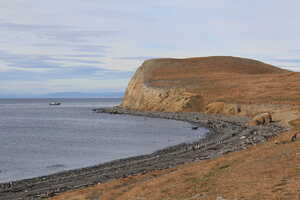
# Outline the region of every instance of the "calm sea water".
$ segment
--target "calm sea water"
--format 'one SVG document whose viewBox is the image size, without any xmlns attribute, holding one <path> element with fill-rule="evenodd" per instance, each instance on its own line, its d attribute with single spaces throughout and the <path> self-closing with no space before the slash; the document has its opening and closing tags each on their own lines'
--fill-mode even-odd
<svg viewBox="0 0 300 200">
<path fill-rule="evenodd" d="M 120 103 L 121 99 L 60 99 L 57 101 L 62 102 L 62 106 L 49 106 L 48 103 L 54 100 L 48 99 L 0 99 L 0 182 L 4 182 L 40 176 L 71 169 L 89 166 L 121 158 L 149 153 L 162 148 L 184 142 L 191 142 L 204 136 L 207 130 L 205 129 L 192 130 L 189 123 L 178 121 L 123 115 L 98 114 L 91 111 L 93 108 L 114 106 Z"/>
</svg>

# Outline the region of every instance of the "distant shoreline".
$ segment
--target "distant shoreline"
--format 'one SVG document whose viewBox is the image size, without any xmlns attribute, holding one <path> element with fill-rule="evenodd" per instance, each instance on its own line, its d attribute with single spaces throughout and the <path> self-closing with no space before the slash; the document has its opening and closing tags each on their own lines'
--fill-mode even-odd
<svg viewBox="0 0 300 200">
<path fill-rule="evenodd" d="M 198 113 L 173 113 L 151 112 L 144 112 L 127 110 L 117 107 L 112 108 L 105 108 L 95 109 L 94 111 L 100 113 L 124 114 L 186 121 L 192 123 L 196 126 L 208 128 L 210 131 L 206 139 L 201 139 L 191 144 L 180 144 L 156 151 L 151 154 L 132 157 L 109 162 L 95 166 L 73 170 L 66 171 L 50 175 L 8 183 L 0 184 L 0 199 L 10 200 L 11 199 L 39 199 L 53 196 L 69 190 L 83 188 L 114 179 L 125 177 L 136 174 L 149 172 L 155 170 L 167 169 L 181 164 L 214 158 L 228 153 L 245 149 L 252 145 L 264 142 L 270 138 L 275 136 L 286 129 L 275 123 L 265 126 L 260 126 L 250 127 L 245 124 L 249 119 L 242 117 L 230 117 L 211 115 L 206 115 Z"/>
</svg>

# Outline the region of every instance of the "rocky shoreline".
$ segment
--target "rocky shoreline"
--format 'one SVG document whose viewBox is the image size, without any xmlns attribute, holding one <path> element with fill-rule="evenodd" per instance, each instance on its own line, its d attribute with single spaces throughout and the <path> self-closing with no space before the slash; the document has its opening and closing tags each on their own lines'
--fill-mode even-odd
<svg viewBox="0 0 300 200">
<path fill-rule="evenodd" d="M 122 159 L 90 167 L 62 172 L 47 176 L 7 183 L 0 184 L 0 199 L 10 200 L 28 200 L 48 198 L 69 190 L 83 188 L 105 182 L 110 180 L 129 176 L 140 173 L 146 173 L 155 170 L 165 169 L 186 163 L 214 158 L 232 152 L 246 149 L 250 146 L 262 143 L 286 130 L 286 128 L 281 126 L 274 122 L 264 126 L 248 126 L 247 123 L 249 119 L 244 117 L 233 117 L 213 115 L 208 115 L 197 113 L 187 113 L 143 112 L 123 109 L 118 106 L 113 108 L 101 108 L 93 110 L 98 113 L 123 114 L 187 121 L 193 124 L 195 128 L 200 127 L 207 127 L 210 131 L 207 137 L 191 144 L 181 144 L 160 150 L 151 154 Z"/>
</svg>

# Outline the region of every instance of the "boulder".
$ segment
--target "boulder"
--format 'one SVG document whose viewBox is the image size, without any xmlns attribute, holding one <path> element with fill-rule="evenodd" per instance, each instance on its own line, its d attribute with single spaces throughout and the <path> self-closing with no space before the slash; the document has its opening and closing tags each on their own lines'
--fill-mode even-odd
<svg viewBox="0 0 300 200">
<path fill-rule="evenodd" d="M 215 102 L 208 104 L 205 108 L 205 113 L 208 114 L 220 114 L 231 115 L 235 115 L 241 112 L 241 109 L 239 105 L 235 104 L 227 104 L 223 102 Z"/>
<path fill-rule="evenodd" d="M 254 126 L 260 125 L 264 125 L 268 124 L 272 122 L 272 117 L 270 113 L 262 113 L 260 114 L 259 114 L 252 118 L 252 119 L 249 123 L 249 125 Z"/>
<path fill-rule="evenodd" d="M 297 133 L 295 134 L 291 137 L 291 142 L 293 142 L 297 140 Z"/>
</svg>

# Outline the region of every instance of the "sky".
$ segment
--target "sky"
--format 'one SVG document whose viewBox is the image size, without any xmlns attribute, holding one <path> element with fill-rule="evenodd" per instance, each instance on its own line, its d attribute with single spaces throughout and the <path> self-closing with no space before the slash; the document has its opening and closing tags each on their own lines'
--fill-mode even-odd
<svg viewBox="0 0 300 200">
<path fill-rule="evenodd" d="M 108 1 L 100 0 L 53 0 L 49 1 L 35 0 L 0 0 L 0 94 L 39 94 L 59 92 L 91 92 L 124 91 L 131 77 L 144 60 L 152 58 L 165 57 L 174 57 L 178 58 L 210 56 L 217 55 L 246 57 L 256 59 L 288 69 L 295 71 L 300 71 L 300 13 L 300 0 L 225 0 L 162 0 L 158 1 L 134 0 L 112 0 Z"/>
</svg>

